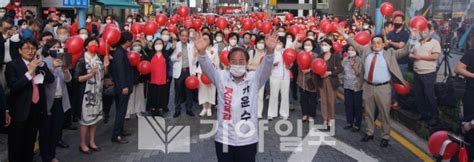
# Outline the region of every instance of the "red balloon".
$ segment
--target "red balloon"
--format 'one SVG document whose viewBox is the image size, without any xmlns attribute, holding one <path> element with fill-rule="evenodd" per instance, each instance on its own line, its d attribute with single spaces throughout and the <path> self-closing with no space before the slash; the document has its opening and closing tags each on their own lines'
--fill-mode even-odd
<svg viewBox="0 0 474 162">
<path fill-rule="evenodd" d="M 230 66 L 229 65 L 228 55 L 230 51 L 224 50 L 219 54 L 221 55 L 219 55 L 221 63 L 226 66 Z"/>
<path fill-rule="evenodd" d="M 308 21 L 312 22 L 316 21 L 316 17 L 312 16 L 310 16 L 309 18 L 308 16 Z"/>
<path fill-rule="evenodd" d="M 190 18 L 186 18 L 183 23 L 183 26 L 188 29 L 192 27 L 193 27 L 193 20 L 189 17 Z"/>
<path fill-rule="evenodd" d="M 257 12 L 257 17 L 259 20 L 263 20 L 265 15 L 264 14 L 263 12 Z"/>
<path fill-rule="evenodd" d="M 301 70 L 304 70 L 309 69 L 312 61 L 312 57 L 311 53 L 305 51 L 301 51 L 298 55 L 297 58 L 297 62 Z"/>
<path fill-rule="evenodd" d="M 111 45 L 115 45 L 120 40 L 121 34 L 120 30 L 116 28 L 109 28 L 109 29 L 104 31 L 102 35 L 102 39 L 103 37 L 104 39 L 107 43 Z"/>
<path fill-rule="evenodd" d="M 333 43 L 332 48 L 333 48 L 335 53 L 340 53 L 338 52 L 342 51 L 343 47 L 344 46 L 340 43 L 336 41 L 334 42 Z"/>
<path fill-rule="evenodd" d="M 108 30 L 110 28 L 118 28 L 115 23 L 110 23 L 106 25 L 104 29 L 104 31 Z"/>
<path fill-rule="evenodd" d="M 168 24 L 166 28 L 171 32 L 175 34 L 177 34 L 178 30 L 179 29 L 175 26 L 171 24 Z"/>
<path fill-rule="evenodd" d="M 143 25 L 137 22 L 135 22 L 131 25 L 131 29 L 130 31 L 134 34 L 138 34 L 142 31 L 143 27 Z"/>
<path fill-rule="evenodd" d="M 393 88 L 397 93 L 398 94 L 404 96 L 409 94 L 410 93 L 410 89 L 411 87 L 408 81 L 404 81 L 406 82 L 403 84 L 398 83 L 394 83 L 392 84 Z"/>
<path fill-rule="evenodd" d="M 276 17 L 273 18 L 273 23 L 274 25 L 278 25 L 280 22 L 280 18 Z"/>
<path fill-rule="evenodd" d="M 145 60 L 143 61 L 141 61 L 138 66 L 137 68 L 138 72 L 142 75 L 146 75 L 150 73 L 151 71 L 151 65 L 149 61 Z"/>
<path fill-rule="evenodd" d="M 252 20 L 248 18 L 249 19 L 244 19 L 242 22 L 242 26 L 244 30 L 253 30 L 254 26 L 254 24 Z"/>
<path fill-rule="evenodd" d="M 177 14 L 181 16 L 181 17 L 185 17 L 187 16 L 189 12 L 189 8 L 186 6 L 179 6 L 177 9 Z"/>
<path fill-rule="evenodd" d="M 394 7 L 392 3 L 388 2 L 383 2 L 385 3 L 382 3 L 380 7 L 380 12 L 381 10 L 382 15 L 387 16 L 391 15 L 393 13 L 394 9 Z"/>
<path fill-rule="evenodd" d="M 292 25 L 288 30 L 289 32 L 295 36 L 300 32 L 299 30 L 301 29 L 297 26 L 296 25 Z"/>
<path fill-rule="evenodd" d="M 445 141 L 448 140 L 448 132 L 444 130 L 440 130 L 432 134 L 429 138 L 428 142 L 428 146 L 429 150 L 433 155 L 438 156 L 442 146 Z M 449 159 L 455 155 L 458 150 L 458 144 L 453 142 L 447 145 L 445 151 L 443 156 L 442 154 L 442 159 L 445 160 Z"/>
<path fill-rule="evenodd" d="M 291 65 L 296 59 L 297 58 L 297 54 L 298 54 L 296 50 L 292 48 L 288 48 L 283 51 L 283 61 L 284 61 L 286 65 Z"/>
<path fill-rule="evenodd" d="M 343 27 L 346 27 L 347 25 L 347 20 L 344 20 L 340 22 L 339 25 Z"/>
<path fill-rule="evenodd" d="M 334 17 L 333 22 L 339 23 L 339 17 Z"/>
<path fill-rule="evenodd" d="M 251 48 L 254 48 L 254 46 L 256 42 L 256 38 L 255 37 L 251 38 L 251 39 L 249 44 Z"/>
<path fill-rule="evenodd" d="M 363 45 L 367 45 L 370 41 L 370 36 L 367 32 L 363 31 L 358 31 L 354 38 L 354 39 L 358 44 Z"/>
<path fill-rule="evenodd" d="M 299 36 L 299 40 L 297 41 L 302 42 L 307 38 L 307 37 L 306 33 L 308 32 L 304 30 L 300 30 L 298 36 Z"/>
<path fill-rule="evenodd" d="M 262 29 L 263 24 L 261 23 L 263 22 L 259 21 L 256 23 L 256 29 L 261 31 Z"/>
<path fill-rule="evenodd" d="M 327 34 L 331 32 L 332 31 L 331 26 L 333 26 L 329 23 L 325 23 L 322 27 L 322 29 L 323 33 Z"/>
<path fill-rule="evenodd" d="M 198 88 L 199 86 L 199 81 L 197 77 L 193 75 L 189 76 L 188 76 L 185 81 L 185 85 L 188 89 L 193 90 Z"/>
<path fill-rule="evenodd" d="M 327 70 L 327 66 L 326 61 L 325 61 L 321 58 L 317 58 L 313 60 L 311 64 L 312 72 L 316 74 L 321 76 L 325 74 Z"/>
<path fill-rule="evenodd" d="M 171 24 L 175 24 L 178 23 L 179 20 L 178 15 L 175 15 L 170 18 L 170 22 Z"/>
<path fill-rule="evenodd" d="M 294 18 L 293 14 L 289 13 L 288 12 L 285 16 L 285 21 L 292 21 Z"/>
<path fill-rule="evenodd" d="M 154 21 L 149 21 L 147 22 L 146 22 L 143 28 L 143 33 L 146 35 L 153 35 L 158 31 L 159 25 Z"/>
<path fill-rule="evenodd" d="M 82 57 L 83 53 L 81 52 L 77 53 L 75 53 L 71 55 L 71 59 L 72 67 L 75 67 L 77 62 L 78 62 L 78 60 Z"/>
<path fill-rule="evenodd" d="M 365 2 L 363 1 L 365 0 L 355 0 L 355 4 L 356 8 L 360 8 L 363 7 Z"/>
<path fill-rule="evenodd" d="M 111 46 L 110 44 L 107 44 L 103 38 L 99 38 L 99 46 L 98 53 L 103 56 L 107 55 Z"/>
<path fill-rule="evenodd" d="M 416 16 L 412 18 L 410 22 L 410 27 L 413 28 L 417 29 L 419 31 L 424 31 L 428 26 L 428 22 L 425 17 L 421 16 Z"/>
<path fill-rule="evenodd" d="M 202 24 L 202 23 L 201 19 L 195 19 L 193 22 L 193 27 L 197 30 L 201 30 Z"/>
<path fill-rule="evenodd" d="M 216 19 L 217 18 L 213 15 L 210 15 L 206 17 L 206 21 L 208 25 L 214 24 Z"/>
<path fill-rule="evenodd" d="M 168 17 L 167 16 L 163 14 L 159 14 L 159 15 L 155 17 L 155 21 L 160 25 L 162 26 L 165 25 L 168 20 Z"/>
<path fill-rule="evenodd" d="M 74 54 L 82 52 L 82 51 L 84 47 L 84 40 L 80 37 L 77 35 L 75 36 L 71 36 L 73 37 L 68 38 L 65 44 L 65 48 L 67 49 L 67 52 Z"/>
<path fill-rule="evenodd" d="M 468 162 L 468 156 L 467 151 L 465 147 L 461 147 L 459 151 L 459 153 L 458 158 L 460 162 Z"/>
<path fill-rule="evenodd" d="M 139 53 L 135 51 L 129 51 L 128 54 L 128 58 L 131 65 L 132 66 L 137 67 L 141 60 L 141 57 Z"/>
<path fill-rule="evenodd" d="M 222 30 L 226 29 L 224 28 L 227 27 L 228 23 L 226 19 L 222 17 L 221 17 L 217 19 L 216 23 L 217 27 L 221 30 Z"/>
<path fill-rule="evenodd" d="M 200 78 L 201 80 L 204 84 L 208 85 L 212 83 L 213 82 L 209 80 L 205 74 L 201 74 Z"/>
<path fill-rule="evenodd" d="M 273 28 L 273 27 L 272 23 L 268 22 L 263 22 L 262 25 L 262 30 L 264 34 L 268 34 Z"/>
</svg>

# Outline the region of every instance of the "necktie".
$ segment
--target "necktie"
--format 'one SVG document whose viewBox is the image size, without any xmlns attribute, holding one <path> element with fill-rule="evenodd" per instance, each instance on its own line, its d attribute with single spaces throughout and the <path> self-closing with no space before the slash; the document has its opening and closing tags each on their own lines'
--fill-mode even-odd
<svg viewBox="0 0 474 162">
<path fill-rule="evenodd" d="M 371 62 L 368 76 L 368 81 L 371 82 L 372 82 L 373 78 L 373 74 L 377 58 L 378 54 L 379 53 L 374 53 L 374 55 Z"/>
<path fill-rule="evenodd" d="M 38 86 L 34 83 L 34 79 L 36 75 L 34 73 L 32 77 L 33 91 L 32 98 L 32 102 L 36 104 L 36 102 L 37 104 L 40 98 Z"/>
</svg>

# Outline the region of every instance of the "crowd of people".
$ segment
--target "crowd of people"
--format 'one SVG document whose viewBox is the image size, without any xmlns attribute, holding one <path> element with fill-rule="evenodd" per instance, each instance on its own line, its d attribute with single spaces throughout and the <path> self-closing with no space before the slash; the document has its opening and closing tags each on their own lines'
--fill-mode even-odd
<svg viewBox="0 0 474 162">
<path fill-rule="evenodd" d="M 318 23 L 324 20 L 333 21 L 343 19 L 335 16 L 324 16 L 297 18 L 275 22 L 271 31 L 267 33 L 256 28 L 244 30 L 242 21 L 236 16 L 225 17 L 230 24 L 221 29 L 214 24 L 205 23 L 199 28 L 186 26 L 181 23 L 174 24 L 178 31 L 162 25 L 154 35 L 131 32 L 133 23 L 142 23 L 155 20 L 155 15 L 146 16 L 134 15 L 127 16 L 125 23 L 119 23 L 113 15 L 105 16 L 103 20 L 92 15 L 86 16 L 85 28 L 78 28 L 78 21 L 66 22 L 66 16 L 51 11 L 43 22 L 30 11 L 25 11 L 22 17 L 16 17 L 14 11 L 9 11 L 0 19 L 0 49 L 1 71 L 0 106 L 5 113 L 3 126 L 8 128 L 8 143 L 9 161 L 32 161 L 34 145 L 38 137 L 42 161 L 58 161 L 55 156 L 57 146 L 67 148 L 68 144 L 62 138 L 63 129 L 79 129 L 73 125 L 78 121 L 80 136 L 79 151 L 86 154 L 102 150 L 94 138 L 98 122 L 108 122 L 112 103 L 116 106 L 114 124 L 111 141 L 120 144 L 128 143 L 126 137 L 131 135 L 124 126 L 125 119 L 135 115 L 168 116 L 171 87 L 174 83 L 174 118 L 180 117 L 183 105 L 187 116 L 195 116 L 193 111 L 196 100 L 201 110 L 199 117 L 212 117 L 214 111 L 219 122 L 216 137 L 216 150 L 219 161 L 255 161 L 258 136 L 238 137 L 235 133 L 223 133 L 227 123 L 233 131 L 239 122 L 255 124 L 266 115 L 268 120 L 287 120 L 295 109 L 290 107 L 290 100 L 299 101 L 303 122 L 314 122 L 319 107 L 323 126 L 334 127 L 337 90 L 343 89 L 346 120 L 344 128 L 353 132 L 361 131 L 363 117 L 367 124 L 365 135 L 360 141 L 365 142 L 374 139 L 374 122 L 377 117 L 381 119 L 383 132 L 380 147 L 389 146 L 390 113 L 391 107 L 398 107 L 397 98 L 392 89 L 391 83 L 405 83 L 404 75 L 408 70 L 414 73 L 414 91 L 420 120 L 431 126 L 437 125 L 440 121 L 434 90 L 437 62 L 442 53 L 440 37 L 436 33 L 437 24 L 432 21 L 425 30 L 408 29 L 404 14 L 394 14 L 384 23 L 382 33 L 377 36 L 373 21 L 368 15 L 355 14 L 346 19 L 347 25 L 339 24 L 335 32 L 324 32 Z M 463 127 L 467 131 L 471 130 L 474 104 L 472 99 L 474 90 L 474 55 L 466 52 L 455 71 L 467 78 L 468 89 L 465 94 Z M 326 62 L 327 70 L 323 75 L 317 75 L 310 69 L 301 69 L 297 62 L 285 64 L 284 51 L 289 48 L 310 53 L 313 59 L 319 58 Z M 118 43 L 112 46 L 105 56 L 99 52 L 100 38 L 110 23 L 122 29 Z M 79 35 L 84 41 L 84 48 L 77 60 L 72 59 L 65 47 L 66 42 L 74 35 Z M 143 76 L 129 61 L 128 55 L 130 51 L 139 52 L 141 59 L 150 62 L 151 72 Z M 354 40 L 357 32 L 367 32 L 370 36 L 370 43 L 364 46 Z M 186 89 L 186 79 L 190 76 L 200 77 L 198 90 Z M 303 33 L 295 34 L 288 28 L 295 25 L 307 30 Z M 228 51 L 228 64 L 223 63 L 221 56 L 224 51 Z M 221 152 L 223 145 L 229 146 L 229 152 Z M 266 99 L 269 101 L 267 112 L 263 112 Z M 212 84 L 204 83 L 203 77 L 207 78 Z M 343 44 L 342 50 L 334 44 Z M 229 135 L 231 139 L 224 139 L 225 134 Z"/>
</svg>

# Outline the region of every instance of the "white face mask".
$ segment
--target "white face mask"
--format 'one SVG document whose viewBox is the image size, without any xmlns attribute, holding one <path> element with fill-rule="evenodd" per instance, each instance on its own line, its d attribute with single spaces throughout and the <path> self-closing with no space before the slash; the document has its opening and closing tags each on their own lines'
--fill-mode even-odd
<svg viewBox="0 0 474 162">
<path fill-rule="evenodd" d="M 231 40 L 229 40 L 230 45 L 232 46 L 236 46 L 237 42 L 237 40 L 233 39 Z"/>
<path fill-rule="evenodd" d="M 66 17 L 61 17 L 60 19 L 61 21 L 65 21 L 66 19 Z"/>
<path fill-rule="evenodd" d="M 5 14 L 6 13 L 0 13 L 0 18 L 3 18 Z"/>
<path fill-rule="evenodd" d="M 163 49 L 163 45 L 155 45 L 154 47 L 156 51 L 161 51 Z"/>
<path fill-rule="evenodd" d="M 170 38 L 170 36 L 168 35 L 162 35 L 162 39 L 164 42 L 168 42 Z"/>
<path fill-rule="evenodd" d="M 235 77 L 241 77 L 245 74 L 247 70 L 245 65 L 232 65 L 231 63 L 229 71 L 231 74 L 232 75 Z"/>
<path fill-rule="evenodd" d="M 112 22 L 112 20 L 106 20 L 107 25 L 108 24 Z"/>
<path fill-rule="evenodd" d="M 132 21 L 132 19 L 130 18 L 126 20 L 128 21 L 126 22 L 131 23 Z"/>
<path fill-rule="evenodd" d="M 88 37 L 88 35 L 86 34 L 80 34 L 79 36 L 84 40 L 86 40 Z"/>
<path fill-rule="evenodd" d="M 258 43 L 256 47 L 258 48 L 256 49 L 263 50 L 265 47 L 266 46 L 262 43 Z"/>
<path fill-rule="evenodd" d="M 311 52 L 313 48 L 312 46 L 304 46 L 304 50 L 308 52 Z"/>
<path fill-rule="evenodd" d="M 147 35 L 146 38 L 146 40 L 150 40 L 149 41 L 153 40 L 153 36 L 151 35 Z"/>
<path fill-rule="evenodd" d="M 25 29 L 29 26 L 27 25 L 22 25 L 21 28 L 23 29 Z"/>
<path fill-rule="evenodd" d="M 352 57 L 356 56 L 356 52 L 354 51 L 348 51 L 349 57 Z"/>
<path fill-rule="evenodd" d="M 216 39 L 217 42 L 221 42 L 223 38 L 221 36 L 217 36 Z"/>
<path fill-rule="evenodd" d="M 86 19 L 86 22 L 89 23 L 93 20 L 90 19 Z"/>
<path fill-rule="evenodd" d="M 68 39 L 68 35 L 58 35 L 58 38 L 57 39 L 61 41 L 59 42 L 64 42 Z"/>
<path fill-rule="evenodd" d="M 277 34 L 281 37 L 285 36 L 285 32 L 280 32 Z"/>
<path fill-rule="evenodd" d="M 331 48 L 330 46 L 323 46 L 321 47 L 323 52 L 329 52 Z"/>
<path fill-rule="evenodd" d="M 306 38 L 313 40 L 314 40 L 314 36 L 309 36 Z"/>
</svg>

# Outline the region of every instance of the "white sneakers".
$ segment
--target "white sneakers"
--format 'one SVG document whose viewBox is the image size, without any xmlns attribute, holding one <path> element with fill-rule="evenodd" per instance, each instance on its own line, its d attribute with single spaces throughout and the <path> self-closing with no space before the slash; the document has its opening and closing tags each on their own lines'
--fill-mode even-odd
<svg viewBox="0 0 474 162">
<path fill-rule="evenodd" d="M 202 117 L 206 115 L 207 116 L 209 117 L 212 116 L 212 109 L 211 108 L 207 109 L 203 108 L 199 115 Z"/>
</svg>

